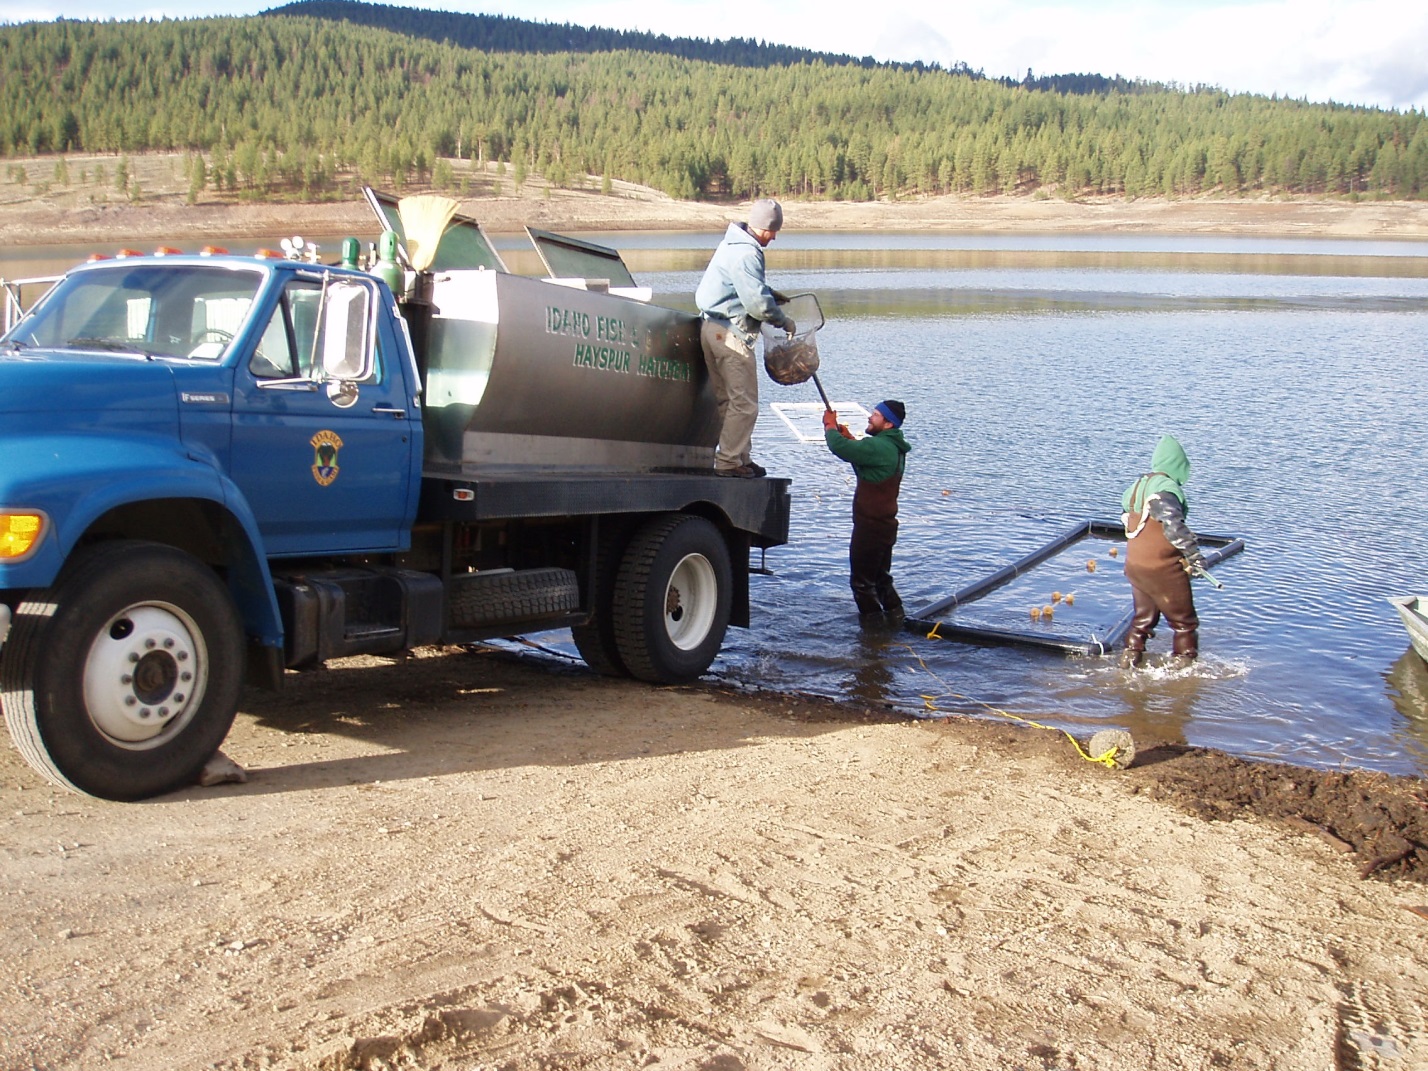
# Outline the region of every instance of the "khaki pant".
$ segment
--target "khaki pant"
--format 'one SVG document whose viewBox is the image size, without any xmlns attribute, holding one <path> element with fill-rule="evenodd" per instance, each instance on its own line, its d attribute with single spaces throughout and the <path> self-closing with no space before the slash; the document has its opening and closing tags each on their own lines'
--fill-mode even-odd
<svg viewBox="0 0 1428 1071">
<path fill-rule="evenodd" d="M 715 459 L 715 469 L 729 469 L 749 464 L 752 433 L 758 414 L 758 377 L 752 337 L 743 335 L 726 321 L 705 319 L 701 324 L 700 340 L 718 406 L 721 428 Z"/>
</svg>

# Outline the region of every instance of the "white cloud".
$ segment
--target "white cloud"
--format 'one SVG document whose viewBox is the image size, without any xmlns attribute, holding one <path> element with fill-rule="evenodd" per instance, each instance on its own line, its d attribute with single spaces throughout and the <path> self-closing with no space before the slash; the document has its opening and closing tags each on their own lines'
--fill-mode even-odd
<svg viewBox="0 0 1428 1071">
<path fill-rule="evenodd" d="M 672 0 L 661 4 L 550 0 L 502 5 L 504 13 L 561 22 L 643 29 L 680 36 L 757 38 L 821 50 L 887 60 L 962 63 L 993 76 L 1022 77 L 1029 67 L 1037 74 L 1095 73 L 1186 85 L 1213 84 L 1229 90 L 1394 107 L 1428 107 L 1428 3 L 1393 0 L 1044 0 L 1030 3 L 988 2 L 933 7 L 911 0 L 820 0 L 786 0 L 779 2 Z"/>
<path fill-rule="evenodd" d="M 942 59 L 956 53 L 952 42 L 940 31 L 920 18 L 906 18 L 895 12 L 883 26 L 876 39 L 868 46 L 858 50 L 840 49 L 857 55 L 870 54 L 879 59 L 907 61 L 941 62 L 948 66 L 957 61 Z"/>
<path fill-rule="evenodd" d="M 415 4 L 409 6 L 485 12 L 546 21 L 706 38 L 743 37 L 884 60 L 963 63 L 990 76 L 1022 77 L 1029 67 L 1037 74 L 1096 73 L 1187 85 L 1212 84 L 1229 90 L 1399 108 L 1428 108 L 1428 5 L 1418 0 L 1048 0 L 931 6 L 920 0 L 675 0 L 450 0 Z M 194 17 L 213 13 L 248 14 L 278 4 L 279 0 L 124 0 L 48 3 L 44 0 L 0 0 L 0 19 L 11 21 L 55 18 Z"/>
</svg>

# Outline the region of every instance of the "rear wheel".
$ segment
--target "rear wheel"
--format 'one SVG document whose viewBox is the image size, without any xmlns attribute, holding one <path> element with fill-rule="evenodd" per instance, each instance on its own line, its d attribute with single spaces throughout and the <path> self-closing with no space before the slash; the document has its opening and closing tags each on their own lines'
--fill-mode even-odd
<svg viewBox="0 0 1428 1071">
<path fill-rule="evenodd" d="M 620 658 L 632 676 L 659 683 L 680 683 L 695 679 L 707 670 L 721 648 L 730 617 L 732 574 L 727 548 L 718 529 L 705 519 L 684 513 L 654 519 L 637 532 L 626 549 L 615 585 L 612 620 Z"/>
<path fill-rule="evenodd" d="M 575 646 L 590 669 L 603 676 L 630 677 L 619 652 L 613 618 L 614 587 L 623 544 L 622 533 L 608 530 L 603 524 L 594 567 L 594 575 L 589 582 L 592 617 L 586 624 L 573 626 L 571 630 Z"/>
<path fill-rule="evenodd" d="M 36 593 L 17 608 L 10 635 L 0 654 L 0 682 L 6 725 L 27 762 L 55 783 L 106 799 L 135 800 L 189 785 L 223 741 L 235 715 L 242 682 L 244 643 L 242 626 L 226 587 L 210 569 L 186 554 L 162 545 L 122 540 L 80 552 L 51 589 Z"/>
</svg>

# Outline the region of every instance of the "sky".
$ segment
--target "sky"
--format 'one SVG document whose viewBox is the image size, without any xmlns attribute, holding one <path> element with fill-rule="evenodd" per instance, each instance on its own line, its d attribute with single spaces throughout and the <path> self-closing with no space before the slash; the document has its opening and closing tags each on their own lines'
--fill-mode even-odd
<svg viewBox="0 0 1428 1071">
<path fill-rule="evenodd" d="M 1428 0 L 985 0 L 937 5 L 926 0 L 482 0 L 429 0 L 409 6 L 714 39 L 741 37 L 887 61 L 961 62 L 990 76 L 1092 73 L 1192 86 L 1205 83 L 1225 90 L 1398 109 L 1428 110 Z M 253 14 L 285 0 L 0 0 L 0 22 L 47 21 L 59 16 L 84 19 L 176 18 Z"/>
</svg>

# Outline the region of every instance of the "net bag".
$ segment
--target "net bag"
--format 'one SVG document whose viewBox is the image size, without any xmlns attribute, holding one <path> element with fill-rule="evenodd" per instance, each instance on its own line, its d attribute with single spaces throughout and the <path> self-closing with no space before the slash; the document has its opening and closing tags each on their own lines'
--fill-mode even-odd
<svg viewBox="0 0 1428 1071">
<path fill-rule="evenodd" d="M 819 369 L 819 357 L 814 332 L 792 336 L 782 335 L 776 339 L 764 338 L 764 364 L 766 372 L 773 381 L 784 386 L 801 384 L 808 381 Z"/>
</svg>

